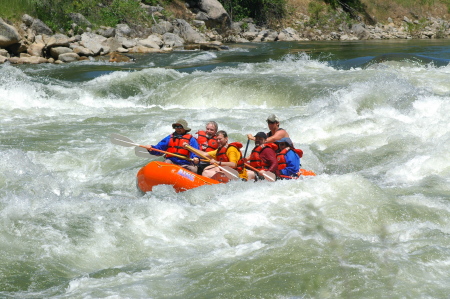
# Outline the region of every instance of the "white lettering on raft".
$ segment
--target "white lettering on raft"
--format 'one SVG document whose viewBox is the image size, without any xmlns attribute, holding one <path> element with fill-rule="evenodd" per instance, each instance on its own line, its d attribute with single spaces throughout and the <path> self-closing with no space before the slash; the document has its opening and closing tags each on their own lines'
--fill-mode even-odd
<svg viewBox="0 0 450 299">
<path fill-rule="evenodd" d="M 194 181 L 194 174 L 189 173 L 181 169 L 176 173 L 178 174 L 190 180 L 190 181 Z"/>
</svg>

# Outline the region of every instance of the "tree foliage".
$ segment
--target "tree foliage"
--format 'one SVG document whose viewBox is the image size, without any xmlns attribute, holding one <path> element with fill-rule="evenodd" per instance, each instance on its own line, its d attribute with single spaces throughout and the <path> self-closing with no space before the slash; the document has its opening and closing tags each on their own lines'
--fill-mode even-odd
<svg viewBox="0 0 450 299">
<path fill-rule="evenodd" d="M 286 15 L 286 0 L 219 0 L 230 15 L 233 21 L 238 21 L 245 18 L 249 17 L 254 19 L 258 23 L 262 25 L 271 24 L 278 22 L 283 19 Z"/>
</svg>

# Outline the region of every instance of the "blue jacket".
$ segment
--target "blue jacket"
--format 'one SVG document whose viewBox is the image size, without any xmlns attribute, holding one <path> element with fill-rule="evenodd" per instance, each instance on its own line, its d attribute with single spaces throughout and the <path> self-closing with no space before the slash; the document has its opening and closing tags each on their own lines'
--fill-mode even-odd
<svg viewBox="0 0 450 299">
<path fill-rule="evenodd" d="M 280 170 L 280 175 L 291 176 L 295 175 L 299 172 L 300 168 L 300 159 L 298 155 L 293 150 L 289 150 L 286 154 L 285 156 L 286 162 L 286 166 L 284 169 Z"/>
<path fill-rule="evenodd" d="M 172 134 L 170 134 L 159 142 L 157 145 L 151 146 L 157 149 L 167 151 L 169 142 L 171 138 Z M 174 164 L 181 165 L 185 165 L 192 164 L 191 161 L 186 160 L 176 157 L 173 156 L 167 159 L 171 160 Z M 197 141 L 193 136 L 189 141 L 189 145 L 194 148 L 198 150 L 199 149 L 199 145 Z M 156 151 L 149 151 L 150 154 L 159 156 L 164 154 Z M 198 156 L 190 152 L 190 157 L 191 159 Z"/>
</svg>

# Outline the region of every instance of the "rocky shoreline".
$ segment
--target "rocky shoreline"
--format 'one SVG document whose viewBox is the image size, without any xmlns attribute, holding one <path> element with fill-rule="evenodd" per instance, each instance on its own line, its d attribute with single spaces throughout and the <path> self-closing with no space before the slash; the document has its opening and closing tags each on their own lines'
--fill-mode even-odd
<svg viewBox="0 0 450 299">
<path fill-rule="evenodd" d="M 17 27 L 0 19 L 0 63 L 23 64 L 54 63 L 65 63 L 83 60 L 105 59 L 111 62 L 127 62 L 133 60 L 132 53 L 165 53 L 179 49 L 190 50 L 225 50 L 229 48 L 223 45 L 229 43 L 336 40 L 344 41 L 359 40 L 408 39 L 418 38 L 422 39 L 445 38 L 450 37 L 450 22 L 442 19 L 430 17 L 424 21 L 412 21 L 406 17 L 396 22 L 389 18 L 385 24 L 367 25 L 363 23 L 343 24 L 337 28 L 321 28 L 307 26 L 311 23 L 308 15 L 300 15 L 295 24 L 297 30 L 289 26 L 279 31 L 258 26 L 250 19 L 235 22 L 231 22 L 228 14 L 217 0 L 203 0 L 200 6 L 186 3 L 186 9 L 192 16 L 190 23 L 184 19 L 167 20 L 161 12 L 163 8 L 159 6 L 149 6 L 142 4 L 155 21 L 154 25 L 147 28 L 133 29 L 125 24 L 119 24 L 115 27 L 101 27 L 95 31 L 91 29 L 92 25 L 80 14 L 71 15 L 73 22 L 70 32 L 55 33 L 43 22 L 28 15 L 22 16 L 22 23 Z M 154 19 L 158 16 L 159 22 Z M 210 28 L 223 28 L 218 30 Z"/>
</svg>

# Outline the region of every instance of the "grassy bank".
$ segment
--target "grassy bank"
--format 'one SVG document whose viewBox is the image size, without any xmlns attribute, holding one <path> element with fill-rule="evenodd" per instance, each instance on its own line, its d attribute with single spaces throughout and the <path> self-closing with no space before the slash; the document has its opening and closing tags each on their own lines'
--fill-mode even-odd
<svg viewBox="0 0 450 299">
<path fill-rule="evenodd" d="M 0 12 L 0 17 L 13 21 L 19 21 L 22 16 L 24 13 L 33 14 L 34 12 L 34 0 L 0 0 L 0 5 L 2 8 Z"/>
<path fill-rule="evenodd" d="M 431 16 L 444 19 L 449 18 L 450 0 L 294 0 L 219 0 L 229 13 L 233 21 L 238 21 L 247 17 L 255 19 L 259 25 L 264 25 L 274 28 L 293 25 L 299 18 L 303 14 L 311 17 L 310 26 L 330 26 L 337 25 L 343 22 L 347 23 L 364 21 L 366 23 L 387 23 L 389 17 L 399 23 L 405 16 L 410 19 L 419 21 Z M 158 20 L 158 16 L 149 16 L 140 5 L 141 0 L 0 0 L 1 8 L 0 17 L 15 23 L 20 22 L 21 16 L 25 13 L 41 19 L 54 30 L 69 29 L 73 21 L 69 18 L 69 13 L 81 13 L 96 27 L 101 25 L 114 26 L 119 23 L 126 23 L 132 26 L 149 26 Z M 166 8 L 163 12 L 165 17 L 188 18 L 183 12 L 184 8 L 184 0 L 142 0 L 143 4 L 154 5 L 158 4 Z"/>
</svg>

